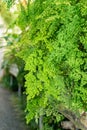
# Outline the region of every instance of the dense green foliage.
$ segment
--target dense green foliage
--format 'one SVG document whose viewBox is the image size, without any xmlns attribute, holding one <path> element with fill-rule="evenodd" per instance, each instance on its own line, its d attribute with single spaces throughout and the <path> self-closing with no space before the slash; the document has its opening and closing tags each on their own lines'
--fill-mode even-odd
<svg viewBox="0 0 87 130">
<path fill-rule="evenodd" d="M 49 1 L 42 1 L 38 0 L 31 4 L 29 10 L 30 8 L 29 21 L 29 31 L 24 34 L 22 38 L 20 43 L 25 47 L 19 52 L 19 56 L 22 57 L 25 62 L 25 70 L 28 70 L 29 72 L 26 76 L 26 80 L 25 87 L 26 85 L 27 103 L 27 110 L 29 114 L 27 114 L 27 117 L 28 121 L 34 117 L 34 116 L 39 114 L 41 109 L 42 109 L 44 113 L 50 106 L 49 101 L 52 97 L 59 102 L 59 104 L 63 105 L 68 108 L 73 110 L 76 111 L 80 109 L 84 110 L 87 109 L 87 99 L 86 101 L 87 92 L 86 83 L 87 85 L 86 64 L 86 34 L 84 30 L 84 26 L 86 28 L 85 16 L 86 14 L 83 15 L 83 10 L 81 10 L 85 3 L 74 3 L 70 1 Z M 55 112 L 50 111 L 49 115 Z M 45 111 L 43 110 L 46 109 Z"/>
<path fill-rule="evenodd" d="M 27 99 L 26 114 L 27 112 L 27 123 L 34 118 L 38 119 L 42 115 L 51 116 L 55 116 L 57 121 L 61 121 L 61 116 L 56 112 L 63 108 L 68 109 L 78 114 L 82 111 L 87 111 L 87 1 L 81 0 L 79 2 L 76 0 L 37 0 L 33 2 L 29 1 L 26 8 L 21 5 L 21 11 L 17 20 L 16 24 L 21 28 L 22 32 L 20 40 L 17 44 L 16 49 L 19 48 L 17 55 L 25 61 L 25 70 L 28 72 L 25 77 L 26 81 L 25 83 Z M 57 107 L 53 107 L 54 102 L 57 102 Z"/>
</svg>

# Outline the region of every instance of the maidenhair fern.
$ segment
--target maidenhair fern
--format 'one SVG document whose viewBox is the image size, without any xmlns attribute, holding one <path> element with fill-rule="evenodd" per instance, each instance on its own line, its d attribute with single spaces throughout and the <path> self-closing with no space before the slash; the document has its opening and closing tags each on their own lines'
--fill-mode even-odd
<svg viewBox="0 0 87 130">
<path fill-rule="evenodd" d="M 43 114 L 48 108 L 48 104 L 50 97 L 52 97 L 60 103 L 58 104 L 62 104 L 69 109 L 76 111 L 81 109 L 83 110 L 87 109 L 87 105 L 86 96 L 87 96 L 86 89 L 87 80 L 86 69 L 84 69 L 86 66 L 86 30 L 84 31 L 86 27 L 85 16 L 86 14 L 83 16 L 83 11 L 84 3 L 82 2 L 77 2 L 68 0 L 66 1 L 56 1 L 58 0 L 52 1 L 53 0 L 47 1 L 43 0 L 42 2 L 38 1 L 34 1 L 30 6 L 29 8 L 31 13 L 30 12 L 28 18 L 27 24 L 28 22 L 29 30 L 24 35 L 23 33 L 23 38 L 21 38 L 20 45 L 24 43 L 24 48 L 20 51 L 18 55 L 24 59 L 25 63 L 25 70 L 29 71 L 29 73 L 25 76 L 26 80 L 25 84 L 27 97 L 27 106 L 26 110 L 29 114 L 27 116 L 27 121 L 29 121 L 35 117 L 35 115 L 39 114 L 39 112 L 42 107 L 43 110 Z M 40 6 L 35 6 L 38 5 Z"/>
</svg>

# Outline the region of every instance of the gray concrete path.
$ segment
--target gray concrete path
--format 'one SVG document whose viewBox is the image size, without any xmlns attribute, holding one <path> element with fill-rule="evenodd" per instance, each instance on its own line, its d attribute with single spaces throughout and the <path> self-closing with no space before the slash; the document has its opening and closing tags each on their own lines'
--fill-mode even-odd
<svg viewBox="0 0 87 130">
<path fill-rule="evenodd" d="M 17 116 L 17 114 L 14 110 L 14 107 L 12 106 L 11 99 L 10 101 L 11 96 L 10 92 L 4 88 L 0 86 L 0 130 L 26 130 L 24 127 L 23 123 L 21 121 Z"/>
</svg>

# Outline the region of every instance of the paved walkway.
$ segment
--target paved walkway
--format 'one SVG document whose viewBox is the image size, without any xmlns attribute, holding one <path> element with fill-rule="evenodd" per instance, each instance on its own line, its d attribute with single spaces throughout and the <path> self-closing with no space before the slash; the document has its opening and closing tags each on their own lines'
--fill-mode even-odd
<svg viewBox="0 0 87 130">
<path fill-rule="evenodd" d="M 14 107 L 12 106 L 11 99 L 10 101 L 11 96 L 10 92 L 4 88 L 3 89 L 0 85 L 0 130 L 25 130 L 27 129 L 23 128 L 24 126 L 20 119 L 19 118 L 18 116 L 17 118 L 17 114 L 14 110 Z"/>
</svg>

